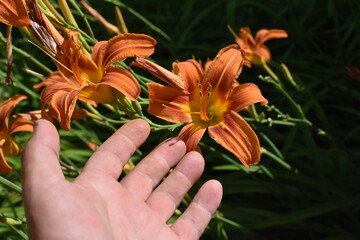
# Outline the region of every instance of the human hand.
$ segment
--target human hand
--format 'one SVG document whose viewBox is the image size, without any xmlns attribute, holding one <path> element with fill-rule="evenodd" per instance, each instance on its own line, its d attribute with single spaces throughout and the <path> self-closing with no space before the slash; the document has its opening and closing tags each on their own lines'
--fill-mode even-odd
<svg viewBox="0 0 360 240">
<path fill-rule="evenodd" d="M 23 175 L 24 179 L 23 190 L 28 227 L 30 239 L 45 240 L 88 240 L 155 239 L 160 240 L 185 239 L 189 240 L 196 239 L 200 237 L 221 200 L 222 194 L 222 187 L 218 181 L 210 180 L 202 186 L 185 212 L 170 226 L 165 223 L 172 215 L 185 194 L 200 176 L 204 167 L 204 161 L 201 155 L 195 151 L 185 154 L 186 146 L 180 139 L 169 139 L 158 146 L 127 175 L 119 182 L 117 181 L 125 164 L 134 152 L 145 140 L 151 130 L 145 121 L 138 119 L 129 122 L 122 127 L 101 146 L 91 157 L 86 164 L 82 173 L 72 182 L 66 181 L 59 165 L 59 138 L 56 128 L 46 120 L 37 121 L 33 135 L 26 147 L 23 157 Z M 171 168 L 176 165 L 174 170 L 162 183 L 161 181 Z"/>
</svg>

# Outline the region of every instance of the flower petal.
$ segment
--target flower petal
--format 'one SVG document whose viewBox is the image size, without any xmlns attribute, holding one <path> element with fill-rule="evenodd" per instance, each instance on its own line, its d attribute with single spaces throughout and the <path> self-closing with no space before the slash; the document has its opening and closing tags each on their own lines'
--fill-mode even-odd
<svg viewBox="0 0 360 240">
<path fill-rule="evenodd" d="M 207 86 L 209 82 L 212 87 L 213 92 L 217 92 L 221 95 L 225 96 L 225 99 L 231 89 L 233 84 L 235 80 L 241 72 L 244 60 L 243 52 L 239 50 L 237 45 L 233 44 L 220 50 L 218 54 L 210 66 L 205 73 L 205 75 L 202 84 L 203 86 Z"/>
<path fill-rule="evenodd" d="M 18 113 L 11 115 L 15 118 L 19 118 L 26 119 L 30 121 L 31 120 L 36 120 L 41 119 L 41 110 L 34 110 L 32 111 L 31 111 L 23 113 Z"/>
<path fill-rule="evenodd" d="M 12 171 L 12 169 L 6 161 L 3 151 L 3 146 L 1 145 L 3 145 L 0 141 L 0 173 L 8 173 Z"/>
<path fill-rule="evenodd" d="M 61 90 L 56 92 L 53 96 L 51 100 L 50 106 L 52 110 L 56 112 L 58 119 L 59 117 L 59 122 L 61 126 L 64 130 L 70 130 L 70 121 L 74 111 L 77 100 L 78 94 L 80 93 L 76 90 L 73 90 L 69 92 Z"/>
<path fill-rule="evenodd" d="M 223 123 L 217 126 L 211 127 L 208 128 L 209 133 L 212 138 L 226 149 L 233 153 L 244 165 L 248 167 L 251 165 L 257 164 L 260 160 L 260 146 L 259 141 L 257 136 L 247 122 L 243 119 L 236 113 L 231 111 L 226 115 Z"/>
<path fill-rule="evenodd" d="M 3 102 L 0 106 L 0 131 L 4 131 L 7 132 L 8 130 L 8 120 L 10 115 L 12 111 L 21 100 L 27 99 L 27 96 L 18 94 L 19 95 L 15 95 L 12 97 Z"/>
<path fill-rule="evenodd" d="M 253 104 L 259 102 L 263 105 L 267 104 L 268 101 L 262 95 L 260 90 L 255 84 L 249 83 L 243 83 L 245 84 L 240 84 L 233 89 L 229 98 L 228 97 L 229 105 L 229 109 L 230 109 L 235 112 L 242 110 L 248 106 Z"/>
<path fill-rule="evenodd" d="M 0 3 L 0 22 L 17 27 L 24 27 L 30 25 L 30 19 L 27 12 L 26 8 L 22 0 L 1 0 Z"/>
<path fill-rule="evenodd" d="M 24 131 L 28 131 L 32 132 L 33 131 L 33 127 L 34 123 L 31 121 L 23 118 L 19 118 L 12 121 L 9 127 L 9 134 L 11 134 L 17 132 Z"/>
<path fill-rule="evenodd" d="M 102 72 L 98 68 L 98 67 L 92 59 L 90 54 L 89 54 L 83 50 L 79 38 L 79 33 L 75 31 L 71 30 L 67 32 L 68 38 L 64 42 L 61 48 L 63 54 L 59 57 L 57 66 L 59 70 L 66 80 L 71 84 L 75 86 L 82 86 L 84 82 L 88 80 L 92 80 L 96 79 L 98 83 L 101 79 Z"/>
<path fill-rule="evenodd" d="M 102 64 L 103 57 L 105 53 L 107 45 L 107 41 L 98 41 L 93 48 L 93 50 L 91 56 L 94 62 L 99 66 L 103 65 Z"/>
<path fill-rule="evenodd" d="M 131 100 L 135 100 L 139 95 L 141 90 L 140 91 L 140 86 L 138 82 L 132 74 L 128 71 L 120 67 L 117 67 L 113 66 L 108 68 L 107 72 L 103 77 L 101 83 L 98 85 L 106 85 L 110 86 L 124 95 Z"/>
<path fill-rule="evenodd" d="M 118 35 L 110 39 L 106 45 L 106 49 L 101 56 L 102 62 L 105 69 L 112 64 L 117 61 L 122 61 L 129 57 L 135 57 L 136 54 L 142 56 L 147 57 L 153 54 L 154 50 L 154 46 L 156 45 L 156 40 L 148 35 L 142 34 L 134 34 L 128 33 L 130 34 L 124 34 Z"/>
<path fill-rule="evenodd" d="M 175 123 L 184 123 L 191 122 L 191 118 L 189 104 L 189 96 L 181 90 L 174 88 L 154 83 L 148 83 L 148 91 L 150 103 L 149 105 L 148 112 L 153 115 L 162 119 Z"/>
<path fill-rule="evenodd" d="M 283 30 L 279 29 L 270 29 L 272 30 L 265 29 L 261 29 L 256 33 L 255 40 L 257 44 L 262 44 L 268 40 L 270 39 L 281 38 L 287 38 L 288 36 L 287 32 Z"/>
<path fill-rule="evenodd" d="M 80 87 L 74 76 L 70 78 L 64 78 L 59 71 L 55 71 L 57 72 L 54 72 L 41 82 L 34 85 L 33 86 L 35 90 L 37 90 L 43 87 L 49 86 L 53 86 L 50 88 L 55 89 L 58 87 L 60 89 L 64 88 L 65 89 L 75 89 L 76 87 Z"/>
<path fill-rule="evenodd" d="M 180 132 L 178 137 L 184 141 L 186 145 L 187 149 L 187 152 L 192 151 L 198 151 L 198 144 L 206 130 L 206 127 L 200 126 L 201 125 L 196 125 L 192 123 L 188 123 L 190 124 L 185 125 Z"/>
<path fill-rule="evenodd" d="M 171 86 L 178 89 L 185 89 L 185 86 L 183 81 L 181 77 L 170 71 L 147 59 L 141 56 L 136 56 L 135 61 L 136 62 L 131 63 L 132 66 L 136 66 L 142 68 L 146 70 L 156 77 L 165 82 Z"/>
<path fill-rule="evenodd" d="M 197 79 L 199 82 L 202 79 L 204 72 L 200 64 L 196 60 L 190 59 L 188 60 L 183 62 L 173 63 L 173 71 L 176 75 L 180 76 L 184 85 L 184 89 L 189 92 L 192 93 L 194 90 L 197 83 Z"/>
<path fill-rule="evenodd" d="M 271 60 L 271 53 L 269 49 L 264 45 L 262 45 L 258 48 L 257 48 L 253 54 L 253 58 L 251 60 L 254 64 L 259 65 L 263 64 L 262 63 L 261 57 L 262 59 L 263 57 L 265 61 L 268 62 Z"/>
<path fill-rule="evenodd" d="M 67 83 L 54 83 L 56 84 L 49 85 L 42 90 L 41 95 L 41 106 L 45 106 L 48 102 L 50 102 L 54 95 L 55 94 L 59 91 L 64 91 L 69 92 L 76 89 L 75 87 Z"/>
</svg>

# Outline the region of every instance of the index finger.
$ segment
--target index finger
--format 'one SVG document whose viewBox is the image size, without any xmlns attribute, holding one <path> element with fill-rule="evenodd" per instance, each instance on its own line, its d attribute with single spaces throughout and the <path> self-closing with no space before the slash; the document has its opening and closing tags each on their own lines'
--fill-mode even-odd
<svg viewBox="0 0 360 240">
<path fill-rule="evenodd" d="M 33 185 L 38 187 L 35 189 L 41 190 L 46 188 L 55 181 L 61 180 L 65 179 L 62 172 L 59 161 L 59 152 L 60 148 L 59 137 L 57 130 L 53 124 L 47 120 L 41 119 L 36 122 L 33 134 L 26 146 L 22 158 L 22 170 L 24 181 L 24 191 L 28 190 L 34 190 Z"/>
<path fill-rule="evenodd" d="M 91 156 L 84 168 L 83 174 L 87 174 L 91 172 L 96 173 L 107 174 L 111 176 L 116 179 L 119 177 L 123 167 L 132 155 L 145 140 L 148 136 L 150 132 L 150 127 L 147 122 L 141 119 L 135 119 L 125 124 L 118 130 L 97 149 L 95 153 Z"/>
</svg>

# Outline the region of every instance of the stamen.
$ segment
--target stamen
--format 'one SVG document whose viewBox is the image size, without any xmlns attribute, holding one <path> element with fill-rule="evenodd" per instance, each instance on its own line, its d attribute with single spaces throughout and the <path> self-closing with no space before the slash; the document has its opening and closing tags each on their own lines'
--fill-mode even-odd
<svg viewBox="0 0 360 240">
<path fill-rule="evenodd" d="M 63 64 L 60 62 L 54 57 L 46 51 L 39 46 L 37 45 L 33 42 L 29 40 L 29 42 L 39 49 L 43 52 L 58 64 L 65 68 L 65 69 L 73 74 L 74 74 L 73 71 L 68 68 Z"/>
<path fill-rule="evenodd" d="M 200 117 L 202 120 L 207 122 L 211 120 L 212 119 L 212 115 L 211 113 L 209 117 L 209 113 L 207 109 L 208 102 L 211 95 L 212 87 L 212 86 L 208 81 L 206 88 L 206 92 L 203 92 L 202 89 L 202 85 L 200 84 L 198 84 L 199 90 L 200 100 L 199 98 L 200 104 Z"/>
</svg>

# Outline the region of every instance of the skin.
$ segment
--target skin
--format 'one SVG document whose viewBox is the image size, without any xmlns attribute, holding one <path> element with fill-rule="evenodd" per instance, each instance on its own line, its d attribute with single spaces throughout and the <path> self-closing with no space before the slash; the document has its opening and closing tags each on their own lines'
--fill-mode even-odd
<svg viewBox="0 0 360 240">
<path fill-rule="evenodd" d="M 127 175 L 119 183 L 118 179 L 126 162 L 134 152 L 146 139 L 150 132 L 150 127 L 145 121 L 138 119 L 131 121 L 124 125 L 105 142 L 89 159 L 82 173 L 72 183 L 65 180 L 59 164 L 59 151 L 60 147 L 58 131 L 48 120 L 38 120 L 35 124 L 35 130 L 25 149 L 23 156 L 23 175 L 24 179 L 23 190 L 28 229 L 30 239 L 43 240 L 68 240 L 85 239 L 89 240 L 152 239 L 185 239 L 189 240 L 199 239 L 221 201 L 222 195 L 222 186 L 217 180 L 210 180 L 202 186 L 184 213 L 170 226 L 165 223 L 172 215 L 184 196 L 202 173 L 204 168 L 204 160 L 198 152 L 186 152 L 185 144 L 177 138 L 168 139 L 159 145 L 147 156 Z M 163 180 L 169 169 L 174 167 L 174 171 Z"/>
</svg>

